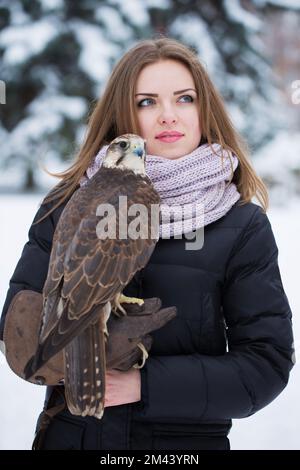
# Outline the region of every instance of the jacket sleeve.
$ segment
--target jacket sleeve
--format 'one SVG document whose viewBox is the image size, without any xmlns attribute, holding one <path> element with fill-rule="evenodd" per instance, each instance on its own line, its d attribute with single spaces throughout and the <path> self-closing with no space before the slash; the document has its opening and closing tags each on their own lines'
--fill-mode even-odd
<svg viewBox="0 0 300 470">
<path fill-rule="evenodd" d="M 52 214 L 39 223 L 30 227 L 28 235 L 28 240 L 24 247 L 20 258 L 10 281 L 9 287 L 1 316 L 0 331 L 0 338 L 2 341 L 6 313 L 13 298 L 20 290 L 27 289 L 33 290 L 38 292 L 42 292 L 48 270 L 53 235 L 54 233 L 54 223 Z M 41 206 L 34 218 L 34 222 L 44 215 L 49 209 L 49 205 L 46 204 Z"/>
<path fill-rule="evenodd" d="M 258 206 L 247 226 L 242 232 L 234 246 L 228 262 L 223 292 L 223 313 L 225 319 L 228 345 L 227 352 L 221 356 L 209 356 L 200 354 L 171 356 L 150 356 L 141 372 L 142 394 L 141 413 L 145 419 L 171 422 L 208 420 L 242 418 L 252 415 L 275 399 L 287 385 L 290 371 L 294 363 L 293 337 L 290 307 L 283 288 L 277 260 L 278 251 L 269 220 Z"/>
</svg>

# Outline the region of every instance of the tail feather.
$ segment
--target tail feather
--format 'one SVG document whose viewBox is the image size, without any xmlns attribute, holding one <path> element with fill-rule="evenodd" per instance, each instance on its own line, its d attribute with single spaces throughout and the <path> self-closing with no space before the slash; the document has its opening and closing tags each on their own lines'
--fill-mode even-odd
<svg viewBox="0 0 300 470">
<path fill-rule="evenodd" d="M 64 349 L 65 361 L 65 394 L 68 408 L 71 413 L 75 415 L 84 416 L 90 415 L 101 419 L 104 412 L 105 386 L 105 364 L 106 360 L 105 353 L 105 339 L 103 329 L 103 317 L 95 323 L 90 325 L 79 335 L 70 342 Z"/>
</svg>

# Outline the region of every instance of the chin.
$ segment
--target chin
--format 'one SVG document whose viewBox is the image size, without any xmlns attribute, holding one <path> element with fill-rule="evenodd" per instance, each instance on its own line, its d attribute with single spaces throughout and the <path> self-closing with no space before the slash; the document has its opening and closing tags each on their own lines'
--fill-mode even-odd
<svg viewBox="0 0 300 470">
<path fill-rule="evenodd" d="M 161 156 L 165 158 L 172 159 L 176 159 L 186 155 L 190 153 L 193 150 L 185 149 L 180 149 L 176 148 L 178 149 L 171 149 L 163 151 L 157 154 L 157 155 Z"/>
<path fill-rule="evenodd" d="M 173 159 L 179 158 L 193 151 L 189 149 L 179 148 L 178 143 L 177 146 L 172 148 L 166 148 L 166 146 L 158 148 L 158 147 L 151 149 L 152 148 L 147 149 L 147 153 L 151 155 L 155 155 L 160 156 L 164 158 Z M 170 146 L 172 145 L 170 144 L 166 144 Z"/>
<path fill-rule="evenodd" d="M 161 154 L 160 156 L 164 158 L 171 159 L 176 159 L 181 157 L 185 155 L 186 154 L 179 154 L 178 152 L 175 154 Z"/>
</svg>

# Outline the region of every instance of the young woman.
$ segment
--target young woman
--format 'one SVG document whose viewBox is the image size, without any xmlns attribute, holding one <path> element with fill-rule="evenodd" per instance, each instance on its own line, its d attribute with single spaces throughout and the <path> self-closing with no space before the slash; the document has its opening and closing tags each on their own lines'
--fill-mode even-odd
<svg viewBox="0 0 300 470">
<path fill-rule="evenodd" d="M 270 223 L 266 214 L 268 199 L 266 188 L 248 159 L 243 141 L 232 125 L 220 96 L 194 52 L 179 42 L 166 38 L 141 41 L 123 56 L 112 72 L 105 90 L 90 119 L 86 139 L 72 167 L 62 174 L 60 183 L 50 193 L 39 210 L 29 232 L 29 238 L 12 278 L 2 314 L 2 331 L 7 310 L 15 294 L 22 289 L 42 291 L 47 273 L 53 233 L 63 208 L 76 189 L 87 182 L 98 169 L 108 144 L 117 136 L 126 133 L 140 134 L 147 142 L 146 169 L 165 206 L 176 206 L 185 209 L 196 203 L 204 207 L 204 215 L 193 212 L 182 230 L 176 221 L 169 223 L 170 237 L 163 223 L 160 229 L 160 238 L 148 265 L 136 275 L 123 293 L 143 298 L 160 297 L 164 306 L 177 306 L 177 317 L 153 334 L 153 343 L 144 367 L 123 372 L 112 370 L 107 371 L 106 408 L 102 419 L 73 416 L 65 409 L 56 414 L 47 427 L 41 449 L 165 449 L 230 449 L 228 436 L 233 418 L 248 417 L 274 400 L 286 386 L 292 366 L 293 342 L 290 307 L 283 288 L 277 261 L 278 251 Z M 63 387 L 58 395 L 48 386 L 45 407 L 54 407 L 62 403 Z M 204 241 L 194 249 L 186 249 L 191 235 L 204 232 Z M 260 205 L 251 202 L 255 196 Z"/>
</svg>

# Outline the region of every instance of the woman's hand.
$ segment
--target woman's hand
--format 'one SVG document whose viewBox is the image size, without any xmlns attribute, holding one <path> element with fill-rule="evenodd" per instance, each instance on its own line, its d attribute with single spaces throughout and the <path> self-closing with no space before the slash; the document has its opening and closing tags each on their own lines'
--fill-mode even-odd
<svg viewBox="0 0 300 470">
<path fill-rule="evenodd" d="M 141 400 L 141 382 L 140 369 L 132 368 L 126 372 L 113 369 L 109 369 L 106 371 L 106 375 L 105 398 L 104 407 L 114 406 L 139 401 Z"/>
</svg>

